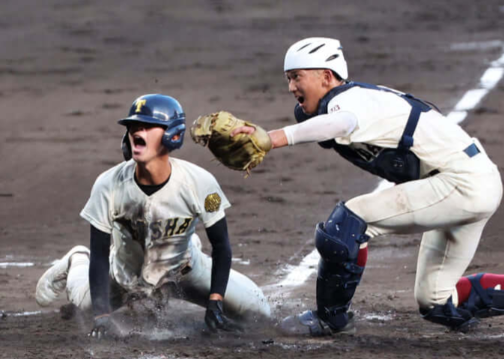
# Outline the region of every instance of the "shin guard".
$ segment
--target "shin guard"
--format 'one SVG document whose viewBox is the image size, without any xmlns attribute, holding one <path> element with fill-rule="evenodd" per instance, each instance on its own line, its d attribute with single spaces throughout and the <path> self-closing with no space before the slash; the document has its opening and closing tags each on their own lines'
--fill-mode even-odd
<svg viewBox="0 0 504 359">
<path fill-rule="evenodd" d="M 346 326 L 348 322 L 348 311 L 357 286 L 360 281 L 364 267 L 357 265 L 358 254 L 360 245 L 370 239 L 365 233 L 367 225 L 362 219 L 348 209 L 341 201 L 335 208 L 326 222 L 317 224 L 315 237 L 316 241 L 316 246 L 321 256 L 319 264 L 317 282 L 317 310 L 319 318 L 324 321 L 334 330 L 338 330 Z"/>
</svg>

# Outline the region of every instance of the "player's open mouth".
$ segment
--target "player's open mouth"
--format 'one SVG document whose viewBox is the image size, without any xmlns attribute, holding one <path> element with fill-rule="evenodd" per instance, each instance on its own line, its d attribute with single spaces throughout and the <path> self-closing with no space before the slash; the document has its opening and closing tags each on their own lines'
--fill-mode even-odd
<svg viewBox="0 0 504 359">
<path fill-rule="evenodd" d="M 299 104 L 303 104 L 303 103 L 305 99 L 303 96 L 299 96 L 301 97 L 297 97 L 297 100 Z"/>
<path fill-rule="evenodd" d="M 134 147 L 137 148 L 141 148 L 146 146 L 146 142 L 145 141 L 142 137 L 138 136 L 135 135 L 133 138 Z"/>
</svg>

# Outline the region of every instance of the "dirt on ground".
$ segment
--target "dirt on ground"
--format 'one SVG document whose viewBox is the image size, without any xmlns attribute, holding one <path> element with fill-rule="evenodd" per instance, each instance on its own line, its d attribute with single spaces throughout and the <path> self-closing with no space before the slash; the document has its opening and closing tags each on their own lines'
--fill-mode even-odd
<svg viewBox="0 0 504 359">
<path fill-rule="evenodd" d="M 123 160 L 120 145 L 124 129 L 116 121 L 126 115 L 133 100 L 145 93 L 163 93 L 179 99 L 190 123 L 199 115 L 224 109 L 269 129 L 293 124 L 294 99 L 283 76 L 283 57 L 290 44 L 309 35 L 340 38 L 353 80 L 386 85 L 436 103 L 447 115 L 467 90 L 476 88 L 484 71 L 503 54 L 504 3 L 498 0 L 441 2 L 402 0 L 364 1 L 297 1 L 191 0 L 171 2 L 161 0 L 108 2 L 93 0 L 4 0 L 0 6 L 0 224 L 0 358 L 335 358 L 503 358 L 504 319 L 498 317 L 484 320 L 478 329 L 466 334 L 452 332 L 421 319 L 413 295 L 416 261 L 421 235 L 380 237 L 371 240 L 368 265 L 354 299 L 357 333 L 320 339 L 281 336 L 275 326 L 283 317 L 315 306 L 315 274 L 299 287 L 275 286 L 313 250 L 313 225 L 326 219 L 336 203 L 376 189 L 379 179 L 350 165 L 332 151 L 321 150 L 315 143 L 275 151 L 245 180 L 242 174 L 218 165 L 207 150 L 193 143 L 187 133 L 183 148 L 173 155 L 195 163 L 214 173 L 233 206 L 227 215 L 234 256 L 233 268 L 251 277 L 266 291 L 275 314 L 271 322 L 254 323 L 242 334 L 212 335 L 205 330 L 203 309 L 181 301 L 171 301 L 161 310 L 145 299 L 119 311 L 115 319 L 122 324 L 123 336 L 97 342 L 86 336 L 93 323 L 86 313 L 75 313 L 71 319 L 62 319 L 65 298 L 48 308 L 38 308 L 34 296 L 36 282 L 53 260 L 62 257 L 73 245 L 89 243 L 89 224 L 78 216 L 87 199 L 98 174 Z M 478 137 L 501 171 L 504 167 L 503 141 L 504 87 L 502 80 L 460 124 L 472 135 Z M 504 273 L 503 255 L 504 211 L 501 207 L 489 223 L 468 273 L 487 272 Z M 199 228 L 206 252 L 209 248 L 203 229 Z M 34 263 L 23 268 L 6 263 Z"/>
</svg>

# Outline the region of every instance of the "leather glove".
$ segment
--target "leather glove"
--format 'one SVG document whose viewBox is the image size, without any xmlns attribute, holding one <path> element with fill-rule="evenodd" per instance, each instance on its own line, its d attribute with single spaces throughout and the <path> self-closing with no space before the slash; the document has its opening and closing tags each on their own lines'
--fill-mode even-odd
<svg viewBox="0 0 504 359">
<path fill-rule="evenodd" d="M 106 336 L 112 326 L 112 323 L 111 318 L 109 314 L 105 314 L 107 315 L 102 315 L 94 318 L 94 326 L 90 333 L 87 335 L 90 337 L 95 338 L 99 340 Z"/>
<path fill-rule="evenodd" d="M 223 313 L 223 302 L 219 300 L 209 300 L 205 316 L 205 322 L 208 327 L 212 332 L 216 332 L 219 330 L 226 331 L 230 332 L 243 331 L 243 328 L 239 325 L 226 317 Z"/>
<path fill-rule="evenodd" d="M 195 120 L 191 128 L 191 137 L 195 142 L 208 147 L 217 160 L 229 168 L 234 170 L 245 171 L 249 175 L 251 169 L 260 164 L 267 153 L 272 147 L 271 141 L 267 132 L 259 126 L 247 121 L 242 120 L 237 118 L 225 110 L 205 116 L 201 116 Z M 240 133 L 231 137 L 233 130 L 244 126 L 255 127 L 255 131 L 251 134 Z"/>
</svg>

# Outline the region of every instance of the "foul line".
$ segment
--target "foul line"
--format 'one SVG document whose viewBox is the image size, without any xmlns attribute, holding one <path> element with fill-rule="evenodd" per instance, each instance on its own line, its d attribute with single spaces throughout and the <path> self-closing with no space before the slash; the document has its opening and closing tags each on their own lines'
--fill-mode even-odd
<svg viewBox="0 0 504 359">
<path fill-rule="evenodd" d="M 34 263 L 30 262 L 23 263 L 9 262 L 0 262 L 0 268 L 15 267 L 29 267 L 34 266 Z"/>
<path fill-rule="evenodd" d="M 477 88 L 467 91 L 455 106 L 452 112 L 447 115 L 447 119 L 457 124 L 463 121 L 467 116 L 469 111 L 475 108 L 478 103 L 495 87 L 504 75 L 504 52 L 498 60 L 492 62 L 490 67 L 485 71 L 480 80 Z M 288 275 L 279 283 L 275 285 L 281 287 L 298 286 L 305 282 L 312 274 L 316 272 L 317 264 L 320 258 L 318 251 L 315 249 L 303 258 L 300 264 L 292 269 Z M 394 184 L 385 180 L 381 180 L 374 192 L 378 192 L 384 189 L 392 187 Z"/>
</svg>

